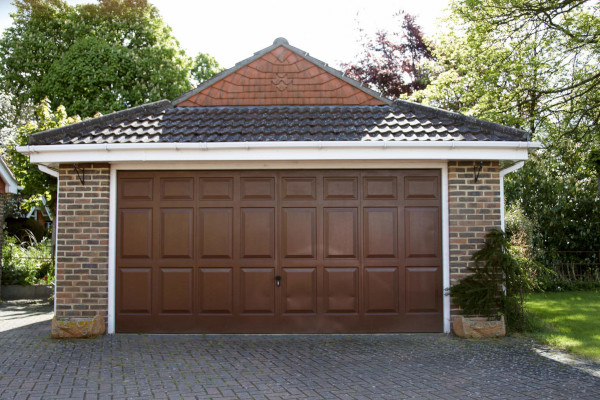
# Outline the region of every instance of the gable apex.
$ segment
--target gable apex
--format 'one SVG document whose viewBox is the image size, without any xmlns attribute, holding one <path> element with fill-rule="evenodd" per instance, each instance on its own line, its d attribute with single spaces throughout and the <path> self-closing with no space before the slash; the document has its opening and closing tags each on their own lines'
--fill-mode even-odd
<svg viewBox="0 0 600 400">
<path fill-rule="evenodd" d="M 280 105 L 384 105 L 393 103 L 358 82 L 346 76 L 342 72 L 330 67 L 324 62 L 312 57 L 306 52 L 290 45 L 286 39 L 281 37 L 274 40 L 272 45 L 257 52 L 251 57 L 239 62 L 233 67 L 220 73 L 173 101 L 173 105 L 179 107 L 216 106 L 257 106 Z"/>
</svg>

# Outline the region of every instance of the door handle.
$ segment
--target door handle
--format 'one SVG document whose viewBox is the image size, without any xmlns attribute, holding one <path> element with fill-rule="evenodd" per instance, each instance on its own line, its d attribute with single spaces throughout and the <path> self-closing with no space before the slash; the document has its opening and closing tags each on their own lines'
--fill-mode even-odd
<svg viewBox="0 0 600 400">
<path fill-rule="evenodd" d="M 275 275 L 276 285 L 278 287 L 280 287 L 281 283 L 281 276 L 277 275 L 276 277 Z"/>
</svg>

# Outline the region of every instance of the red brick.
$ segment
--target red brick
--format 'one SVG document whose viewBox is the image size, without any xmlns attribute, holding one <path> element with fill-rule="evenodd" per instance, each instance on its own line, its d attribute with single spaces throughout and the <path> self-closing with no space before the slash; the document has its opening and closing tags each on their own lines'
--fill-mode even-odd
<svg viewBox="0 0 600 400">
<path fill-rule="evenodd" d="M 92 317 L 98 315 L 107 315 L 108 300 L 108 226 L 109 182 L 110 172 L 108 163 L 78 164 L 79 169 L 85 168 L 85 185 L 82 185 L 73 169 L 73 165 L 61 165 L 60 170 L 57 233 L 57 306 L 57 316 L 63 318 L 73 318 Z"/>
</svg>

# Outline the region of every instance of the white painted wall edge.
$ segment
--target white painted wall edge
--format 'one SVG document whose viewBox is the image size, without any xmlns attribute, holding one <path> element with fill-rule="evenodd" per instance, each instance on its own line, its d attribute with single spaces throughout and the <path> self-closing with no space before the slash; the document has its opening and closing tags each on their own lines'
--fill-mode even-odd
<svg viewBox="0 0 600 400">
<path fill-rule="evenodd" d="M 501 230 L 505 232 L 505 201 L 504 180 L 504 176 L 521 168 L 524 166 L 524 161 L 520 161 L 505 169 L 501 170 L 499 174 L 500 182 L 500 206 Z"/>
<path fill-rule="evenodd" d="M 526 160 L 529 152 L 541 147 L 538 142 L 247 142 L 233 143 L 152 143 L 130 144 L 87 144 L 24 146 L 18 147 L 18 151 L 29 156 L 32 163 L 91 162 L 122 162 L 228 160 L 368 160 L 372 159 L 421 160 Z"/>
<path fill-rule="evenodd" d="M 450 252 L 449 229 L 449 209 L 448 176 L 448 166 L 446 162 L 441 168 L 442 202 L 442 244 L 443 288 L 443 305 L 444 333 L 450 333 L 451 318 L 450 311 L 451 306 L 450 301 L 450 296 L 446 296 L 446 289 L 450 287 Z"/>
<path fill-rule="evenodd" d="M 109 194 L 109 225 L 108 264 L 108 309 L 107 334 L 115 334 L 116 292 L 116 241 L 117 197 L 117 171 L 112 165 L 110 171 Z"/>
</svg>

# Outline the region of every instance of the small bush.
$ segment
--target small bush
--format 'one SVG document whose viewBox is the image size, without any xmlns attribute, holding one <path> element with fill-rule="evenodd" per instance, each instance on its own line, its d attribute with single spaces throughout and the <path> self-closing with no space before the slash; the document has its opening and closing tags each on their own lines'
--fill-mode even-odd
<svg viewBox="0 0 600 400">
<path fill-rule="evenodd" d="M 6 236 L 4 243 L 2 254 L 2 284 L 7 285 L 21 285 L 52 284 L 54 281 L 54 272 L 51 247 L 48 241 L 51 239 L 44 239 L 38 242 L 33 235 L 30 235 L 27 241 L 21 242 L 16 238 L 12 236 Z"/>
<path fill-rule="evenodd" d="M 524 259 L 520 260 L 511 253 L 511 246 L 505 233 L 498 230 L 491 230 L 486 236 L 486 240 L 484 246 L 472 256 L 476 266 L 473 270 L 473 274 L 463 279 L 449 289 L 449 293 L 452 297 L 454 303 L 460 307 L 464 315 L 479 315 L 491 318 L 501 314 L 505 316 L 508 328 L 513 331 L 522 331 L 527 325 L 526 316 L 524 308 L 524 294 L 536 288 L 536 282 L 533 272 L 535 267 Z"/>
</svg>

